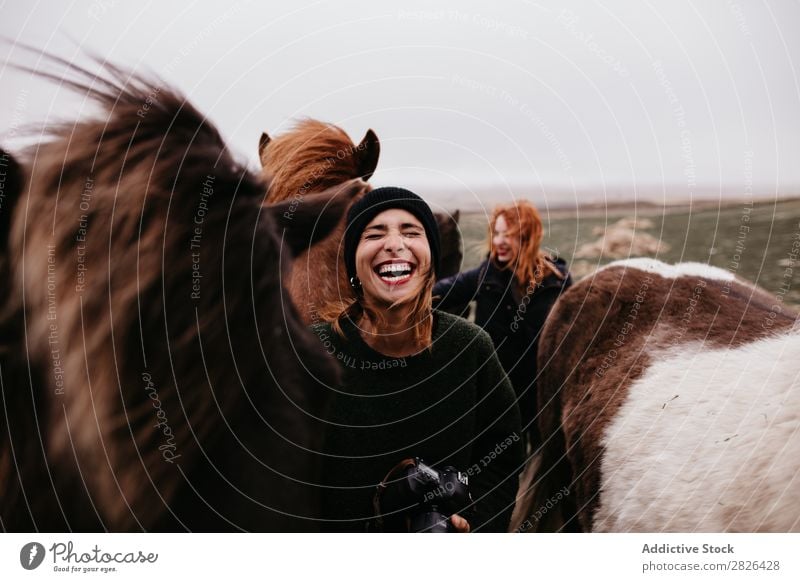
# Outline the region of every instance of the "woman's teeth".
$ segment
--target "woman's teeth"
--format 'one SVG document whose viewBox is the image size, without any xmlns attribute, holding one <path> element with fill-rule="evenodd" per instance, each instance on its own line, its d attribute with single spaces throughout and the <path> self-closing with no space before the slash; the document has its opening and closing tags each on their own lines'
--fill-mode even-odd
<svg viewBox="0 0 800 582">
<path fill-rule="evenodd" d="M 391 263 L 380 266 L 376 271 L 380 278 L 387 283 L 397 283 L 402 282 L 410 278 L 413 268 L 410 263 Z"/>
</svg>

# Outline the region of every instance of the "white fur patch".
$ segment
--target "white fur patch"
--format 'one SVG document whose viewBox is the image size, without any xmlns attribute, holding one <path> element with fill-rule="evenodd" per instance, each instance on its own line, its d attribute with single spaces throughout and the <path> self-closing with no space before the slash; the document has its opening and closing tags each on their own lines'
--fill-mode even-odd
<svg viewBox="0 0 800 582">
<path fill-rule="evenodd" d="M 673 279 L 680 277 L 700 277 L 706 279 L 730 282 L 735 280 L 735 275 L 727 270 L 697 262 L 688 262 L 671 265 L 655 259 L 643 257 L 615 261 L 603 266 L 599 270 L 615 267 L 631 268 L 655 274 L 665 278 Z"/>
<path fill-rule="evenodd" d="M 738 348 L 709 350 L 697 343 L 687 344 L 663 354 L 630 388 L 627 398 L 604 436 L 605 453 L 601 467 L 601 493 L 593 527 L 597 531 L 640 531 L 717 532 L 800 531 L 800 334 L 796 333 L 761 340 Z"/>
</svg>

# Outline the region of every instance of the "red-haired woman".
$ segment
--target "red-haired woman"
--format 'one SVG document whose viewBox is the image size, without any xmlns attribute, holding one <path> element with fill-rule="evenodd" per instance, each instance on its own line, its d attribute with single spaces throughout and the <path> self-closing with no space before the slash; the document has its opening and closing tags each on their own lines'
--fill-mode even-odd
<svg viewBox="0 0 800 582">
<path fill-rule="evenodd" d="M 433 290 L 435 307 L 449 310 L 464 308 L 470 301 L 476 300 L 475 323 L 484 328 L 491 337 L 500 360 L 512 383 L 520 406 L 523 431 L 534 450 L 539 446 L 540 440 L 536 426 L 537 409 L 535 388 L 538 337 L 547 316 L 557 298 L 572 282 L 565 262 L 542 251 L 543 227 L 538 211 L 529 201 L 518 201 L 511 204 L 496 206 L 489 221 L 490 254 L 480 266 L 437 282 Z"/>
</svg>

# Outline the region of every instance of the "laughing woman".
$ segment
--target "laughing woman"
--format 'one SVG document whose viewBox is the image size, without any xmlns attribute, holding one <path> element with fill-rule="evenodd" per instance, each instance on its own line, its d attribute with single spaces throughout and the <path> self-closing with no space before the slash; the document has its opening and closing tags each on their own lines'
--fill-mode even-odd
<svg viewBox="0 0 800 582">
<path fill-rule="evenodd" d="M 326 436 L 323 501 L 324 529 L 335 531 L 373 531 L 377 522 L 389 529 L 390 518 L 375 520 L 387 507 L 372 503 L 378 486 L 399 463 L 416 458 L 440 471 L 449 466 L 467 475 L 473 503 L 464 503 L 444 513 L 456 512 L 447 526 L 456 531 L 507 531 L 514 504 L 522 458 L 519 414 L 512 387 L 495 355 L 490 337 L 478 327 L 462 319 L 431 309 L 431 296 L 439 255 L 438 230 L 429 206 L 413 192 L 398 188 L 379 188 L 365 195 L 349 211 L 344 243 L 345 264 L 356 298 L 326 323 L 313 326 L 328 352 L 337 358 L 343 371 L 341 385 L 336 388 Z M 415 504 L 408 501 L 396 515 L 403 530 Z M 435 506 L 449 490 L 430 493 L 419 501 Z"/>
<path fill-rule="evenodd" d="M 475 323 L 485 329 L 494 341 L 499 359 L 510 378 L 519 402 L 523 428 L 528 446 L 534 451 L 542 443 L 536 426 L 537 406 L 535 384 L 537 373 L 537 356 L 538 338 L 550 310 L 561 293 L 571 285 L 572 281 L 565 262 L 542 251 L 543 227 L 539 213 L 529 201 L 518 201 L 512 204 L 496 206 L 489 221 L 490 255 L 479 267 L 436 282 L 433 292 L 435 305 L 440 308 L 460 311 L 472 300 L 476 301 Z"/>
</svg>

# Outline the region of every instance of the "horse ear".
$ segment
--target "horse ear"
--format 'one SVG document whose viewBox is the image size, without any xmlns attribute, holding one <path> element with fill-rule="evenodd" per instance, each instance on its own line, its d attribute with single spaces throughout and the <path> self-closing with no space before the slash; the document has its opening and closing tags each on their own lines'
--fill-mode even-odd
<svg viewBox="0 0 800 582">
<path fill-rule="evenodd" d="M 264 151 L 270 142 L 271 140 L 270 136 L 266 132 L 262 132 L 259 141 L 259 149 L 258 147 L 259 154 L 259 158 L 262 159 L 263 164 L 263 159 Z"/>
<path fill-rule="evenodd" d="M 454 222 L 454 223 L 458 224 L 460 220 L 460 210 L 455 210 L 452 214 L 452 218 Z"/>
<path fill-rule="evenodd" d="M 372 129 L 369 129 L 362 140 L 359 144 L 356 149 L 358 153 L 358 167 L 360 176 L 364 181 L 368 181 L 375 171 L 378 161 L 380 153 L 380 145 L 378 137 Z"/>
<path fill-rule="evenodd" d="M 316 242 L 326 237 L 337 226 L 354 199 L 364 192 L 369 186 L 360 179 L 353 179 L 316 194 L 307 195 L 266 206 L 267 210 L 272 216 L 279 228 L 283 233 L 283 241 L 288 245 L 294 257 L 298 255 Z"/>
</svg>

